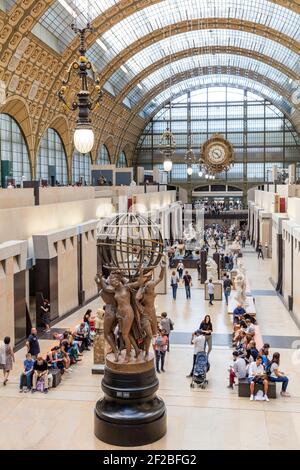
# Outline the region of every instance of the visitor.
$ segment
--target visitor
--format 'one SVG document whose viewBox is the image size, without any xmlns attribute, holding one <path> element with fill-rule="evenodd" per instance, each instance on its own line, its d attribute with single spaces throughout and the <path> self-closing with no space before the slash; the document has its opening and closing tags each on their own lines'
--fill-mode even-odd
<svg viewBox="0 0 300 470">
<path fill-rule="evenodd" d="M 183 280 L 185 288 L 186 294 L 186 299 L 191 299 L 191 291 L 192 279 L 187 270 L 186 269 L 185 274 L 183 277 Z"/>
<path fill-rule="evenodd" d="M 259 242 L 259 244 L 257 249 L 258 255 L 258 259 L 260 258 L 264 259 L 263 251 L 262 246 Z"/>
<path fill-rule="evenodd" d="M 35 360 L 38 355 L 40 352 L 40 348 L 38 339 L 37 334 L 37 329 L 32 327 L 31 332 L 26 342 L 27 352 L 31 354 L 32 358 Z"/>
<path fill-rule="evenodd" d="M 287 376 L 281 371 L 279 370 L 280 360 L 280 354 L 277 352 L 275 352 L 271 361 L 270 365 L 268 366 L 270 373 L 269 378 L 270 382 L 277 382 L 282 383 L 281 396 L 288 397 L 290 397 L 290 394 L 286 391 L 288 386 L 289 380 Z"/>
<path fill-rule="evenodd" d="M 242 237 L 242 248 L 245 248 L 246 244 L 246 236 L 245 232 L 243 232 Z"/>
<path fill-rule="evenodd" d="M 20 380 L 20 393 L 25 392 L 25 393 L 30 391 L 31 387 L 31 382 L 32 378 L 34 361 L 30 353 L 27 353 L 23 364 L 24 368 L 23 372 L 21 373 Z M 26 383 L 26 388 L 24 385 L 24 378 Z"/>
<path fill-rule="evenodd" d="M 177 270 L 180 281 L 181 280 L 183 276 L 184 267 L 184 263 L 183 265 L 182 261 L 180 261 L 177 266 Z"/>
<path fill-rule="evenodd" d="M 236 308 L 233 311 L 233 324 L 239 323 L 241 319 L 246 312 L 246 311 L 243 307 L 241 303 L 238 303 Z"/>
<path fill-rule="evenodd" d="M 170 283 L 172 290 L 173 300 L 176 300 L 177 290 L 178 289 L 179 277 L 177 276 L 175 271 L 172 271 L 171 278 L 171 285 Z"/>
<path fill-rule="evenodd" d="M 224 293 L 226 305 L 228 305 L 228 300 L 230 296 L 232 287 L 233 287 L 233 284 L 228 274 L 227 274 L 223 282 Z"/>
<path fill-rule="evenodd" d="M 56 369 L 60 369 L 60 370 L 63 375 L 64 371 L 64 367 L 63 358 L 61 354 L 61 347 L 59 346 L 54 346 L 47 354 L 47 358 L 46 358 L 48 366 L 48 368 Z"/>
<path fill-rule="evenodd" d="M 263 366 L 262 363 L 262 356 L 258 355 L 255 362 L 253 362 L 249 365 L 248 374 L 248 381 L 250 385 L 250 401 L 254 401 L 254 392 L 255 384 L 258 383 L 263 384 L 264 390 L 264 394 L 263 399 L 268 402 L 269 400 L 268 396 L 267 395 L 269 383 L 266 377 L 265 371 Z"/>
<path fill-rule="evenodd" d="M 205 352 L 205 348 L 206 342 L 204 334 L 199 330 L 197 330 L 192 334 L 191 343 L 194 346 L 193 363 L 191 371 L 189 375 L 187 375 L 187 378 L 192 377 L 196 360 L 197 354 L 200 352 Z"/>
<path fill-rule="evenodd" d="M 209 281 L 207 285 L 207 289 L 209 297 L 209 305 L 213 306 L 213 303 L 212 303 L 214 299 L 214 289 L 215 291 L 214 285 L 211 278 L 210 280 L 209 278 Z"/>
<path fill-rule="evenodd" d="M 269 365 L 271 361 L 270 360 L 268 356 L 269 356 L 269 352 L 270 346 L 268 343 L 265 343 L 261 349 L 260 348 L 259 355 L 260 355 L 262 359 L 262 363 L 265 368 Z"/>
<path fill-rule="evenodd" d="M 258 356 L 259 352 L 256 347 L 256 344 L 254 340 L 252 338 L 251 340 L 247 346 L 247 352 L 248 362 L 252 362 L 255 361 L 257 356 Z M 250 357 L 252 358 L 250 361 Z"/>
<path fill-rule="evenodd" d="M 44 300 L 40 307 L 41 315 L 40 313 L 42 323 L 44 324 L 45 328 L 45 332 L 47 333 L 51 331 L 50 326 L 50 304 L 48 300 L 49 299 L 44 299 Z"/>
<path fill-rule="evenodd" d="M 234 362 L 233 367 L 230 367 L 229 372 L 229 383 L 228 388 L 233 389 L 233 387 L 235 383 L 235 378 L 242 379 L 246 378 L 247 374 L 247 365 L 242 353 L 237 352 L 239 351 L 234 351 L 233 354 L 233 360 Z"/>
<path fill-rule="evenodd" d="M 164 330 L 166 335 L 168 339 L 167 351 L 169 352 L 170 342 L 170 333 L 174 328 L 174 324 L 172 320 L 167 316 L 167 312 L 162 312 L 161 316 L 161 320 L 160 325 L 161 329 Z"/>
<path fill-rule="evenodd" d="M 9 338 L 11 337 L 6 336 L 3 341 L 3 343 L 1 347 L 0 348 L 2 352 L 1 353 L 1 360 L 0 367 L 3 371 L 3 385 L 6 386 L 10 372 L 13 368 L 13 363 L 15 360 L 13 349 L 10 344 L 11 339 Z"/>
<path fill-rule="evenodd" d="M 230 262 L 229 258 L 229 255 L 227 254 L 225 254 L 224 258 L 225 266 L 225 270 L 228 271 L 229 269 L 229 260 Z"/>
<path fill-rule="evenodd" d="M 38 355 L 38 356 L 33 366 L 33 371 L 34 371 L 32 379 L 32 387 L 31 391 L 32 393 L 36 392 L 37 386 L 38 381 L 42 380 L 43 382 L 43 389 L 44 393 L 48 393 L 48 365 L 41 355 Z"/>
<path fill-rule="evenodd" d="M 85 324 L 83 322 L 78 325 L 75 328 L 73 335 L 75 340 L 81 342 L 81 351 L 85 350 L 90 351 L 89 346 L 88 333 Z"/>
<path fill-rule="evenodd" d="M 165 372 L 164 365 L 165 360 L 165 356 L 168 346 L 168 338 L 166 334 L 165 330 L 161 330 L 159 329 L 156 337 L 154 341 L 154 346 L 156 361 L 156 369 L 157 373 L 160 373 L 160 371 Z M 161 369 L 160 370 L 160 365 L 161 365 Z"/>
<path fill-rule="evenodd" d="M 89 308 L 84 315 L 83 320 L 84 325 L 85 323 L 85 327 L 88 335 L 89 345 L 91 344 L 91 330 L 90 323 L 92 312 L 91 308 L 90 310 Z"/>
<path fill-rule="evenodd" d="M 248 318 L 245 319 L 246 326 L 246 330 L 245 330 L 247 335 L 251 336 L 252 338 L 254 337 L 256 332 L 255 328 L 252 323 L 250 319 Z"/>
<path fill-rule="evenodd" d="M 208 357 L 212 349 L 212 336 L 213 328 L 210 315 L 206 315 L 201 323 L 199 328 L 200 332 L 204 335 L 205 341 L 205 351 L 207 346 L 208 349 L 207 354 Z"/>
</svg>

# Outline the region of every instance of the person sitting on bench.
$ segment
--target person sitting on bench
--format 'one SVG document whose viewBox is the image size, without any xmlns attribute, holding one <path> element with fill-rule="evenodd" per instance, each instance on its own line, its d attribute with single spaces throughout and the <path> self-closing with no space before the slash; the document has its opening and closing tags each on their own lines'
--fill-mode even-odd
<svg viewBox="0 0 300 470">
<path fill-rule="evenodd" d="M 269 385 L 262 362 L 262 356 L 258 355 L 255 362 L 253 362 L 249 365 L 248 376 L 248 381 L 250 385 L 250 401 L 254 401 L 254 391 L 255 385 L 256 383 L 261 384 L 263 384 L 264 388 L 264 394 L 263 399 L 268 402 L 269 400 L 268 396 L 267 395 Z"/>
<path fill-rule="evenodd" d="M 76 326 L 73 336 L 76 341 L 80 341 L 82 342 L 81 346 L 83 351 L 84 349 L 89 351 L 89 344 L 88 333 L 85 326 L 85 322 L 84 324 L 83 322 Z"/>
<path fill-rule="evenodd" d="M 31 391 L 33 394 L 36 390 L 37 386 L 37 382 L 39 379 L 43 379 L 44 383 L 44 393 L 48 393 L 48 366 L 47 361 L 43 359 L 42 355 L 38 355 L 37 359 L 34 363 L 33 368 L 34 372 L 32 381 L 33 383 Z"/>
<path fill-rule="evenodd" d="M 290 395 L 287 391 L 286 392 L 289 381 L 288 377 L 281 371 L 279 370 L 280 360 L 280 354 L 277 352 L 273 354 L 273 357 L 269 366 L 270 374 L 269 378 L 270 382 L 278 382 L 282 383 L 282 385 L 281 396 L 288 397 L 290 397 Z"/>
<path fill-rule="evenodd" d="M 242 379 L 246 378 L 247 374 L 247 365 L 242 353 L 235 351 L 234 350 L 233 354 L 233 358 L 234 362 L 233 367 L 230 367 L 229 372 L 229 384 L 228 388 L 234 389 L 233 388 L 234 383 L 235 385 L 235 378 Z"/>
<path fill-rule="evenodd" d="M 33 368 L 34 362 L 30 353 L 26 353 L 26 358 L 24 361 L 24 369 L 20 377 L 20 393 L 24 392 L 22 391 L 29 392 L 31 388 L 31 377 L 33 372 Z M 23 383 L 24 377 L 25 375 L 27 388 L 26 390 L 24 386 L 23 388 Z"/>
</svg>

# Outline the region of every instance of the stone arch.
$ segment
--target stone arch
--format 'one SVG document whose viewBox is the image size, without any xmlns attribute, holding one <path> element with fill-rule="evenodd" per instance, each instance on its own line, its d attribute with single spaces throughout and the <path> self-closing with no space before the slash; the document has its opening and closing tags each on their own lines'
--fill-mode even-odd
<svg viewBox="0 0 300 470">
<path fill-rule="evenodd" d="M 8 114 L 14 119 L 20 128 L 23 134 L 24 139 L 28 150 L 30 168 L 33 179 L 35 176 L 34 170 L 35 154 L 35 150 L 36 138 L 33 132 L 32 123 L 27 102 L 24 98 L 15 96 L 7 99 L 4 104 L 0 108 L 0 113 Z"/>
</svg>

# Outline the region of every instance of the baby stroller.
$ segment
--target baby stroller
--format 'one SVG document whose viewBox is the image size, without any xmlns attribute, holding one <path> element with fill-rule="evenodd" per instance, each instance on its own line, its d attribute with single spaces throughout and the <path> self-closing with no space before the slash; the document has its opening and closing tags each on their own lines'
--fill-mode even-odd
<svg viewBox="0 0 300 470">
<path fill-rule="evenodd" d="M 208 384 L 208 380 L 206 379 L 206 375 L 210 368 L 207 355 L 204 351 L 197 353 L 196 359 L 193 372 L 192 381 L 190 385 L 191 389 L 195 387 L 195 383 L 199 388 L 205 389 L 207 384 Z"/>
</svg>

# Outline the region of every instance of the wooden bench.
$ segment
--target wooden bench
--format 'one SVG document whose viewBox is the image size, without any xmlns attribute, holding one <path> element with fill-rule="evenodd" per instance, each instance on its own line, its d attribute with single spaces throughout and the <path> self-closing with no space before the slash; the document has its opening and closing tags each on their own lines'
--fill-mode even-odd
<svg viewBox="0 0 300 470">
<path fill-rule="evenodd" d="M 238 386 L 238 396 L 241 397 L 250 397 L 250 384 L 249 384 L 247 379 L 239 379 Z M 276 399 L 276 383 L 274 382 L 269 382 L 268 395 L 269 398 Z M 258 390 L 262 390 L 263 392 L 263 384 L 255 384 L 254 390 L 254 394 L 256 394 Z"/>
</svg>

